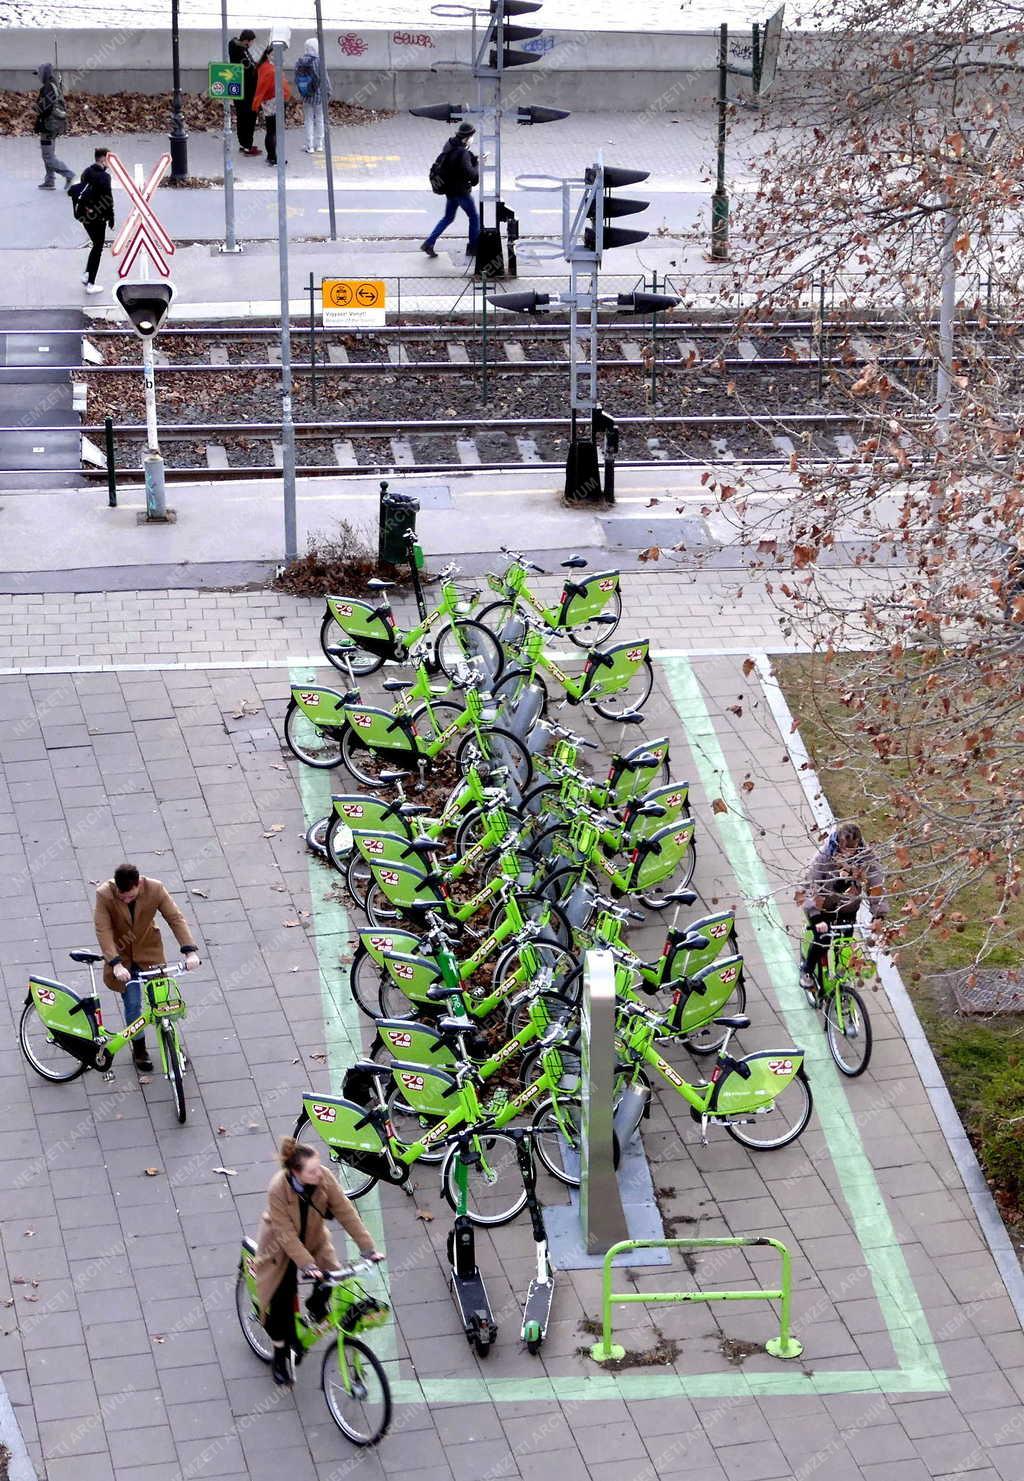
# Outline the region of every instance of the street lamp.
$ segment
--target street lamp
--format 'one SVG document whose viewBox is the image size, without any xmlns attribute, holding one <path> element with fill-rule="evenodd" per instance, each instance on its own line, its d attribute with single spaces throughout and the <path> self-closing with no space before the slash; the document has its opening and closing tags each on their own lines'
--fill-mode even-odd
<svg viewBox="0 0 1024 1481">
<path fill-rule="evenodd" d="M 275 23 L 271 31 L 271 44 L 275 73 L 275 110 L 277 133 L 277 163 L 278 245 L 279 266 L 282 427 L 282 484 L 284 513 L 285 561 L 290 562 L 297 558 L 296 460 L 293 412 L 293 383 L 291 354 L 287 208 L 284 53 L 291 42 L 290 26 Z"/>
<path fill-rule="evenodd" d="M 182 109 L 179 24 L 179 0 L 171 0 L 172 90 L 172 126 L 169 138 L 171 162 L 170 178 L 172 182 L 181 183 L 188 177 L 188 135 L 185 129 Z"/>
</svg>

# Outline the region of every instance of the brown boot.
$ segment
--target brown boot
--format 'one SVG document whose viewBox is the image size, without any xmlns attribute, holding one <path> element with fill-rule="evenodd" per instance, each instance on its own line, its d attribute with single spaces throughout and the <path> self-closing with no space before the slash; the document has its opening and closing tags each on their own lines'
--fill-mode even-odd
<svg viewBox="0 0 1024 1481">
<path fill-rule="evenodd" d="M 153 1070 L 153 1063 L 149 1055 L 148 1049 L 144 1035 L 140 1035 L 131 1041 L 133 1063 L 139 1072 L 149 1072 Z"/>
</svg>

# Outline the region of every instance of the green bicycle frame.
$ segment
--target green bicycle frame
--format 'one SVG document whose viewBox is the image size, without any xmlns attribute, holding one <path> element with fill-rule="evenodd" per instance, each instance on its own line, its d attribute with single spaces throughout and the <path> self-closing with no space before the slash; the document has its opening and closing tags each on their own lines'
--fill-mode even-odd
<svg viewBox="0 0 1024 1481">
<path fill-rule="evenodd" d="M 589 868 L 607 881 L 614 896 L 638 893 L 651 889 L 672 876 L 679 862 L 693 846 L 695 823 L 692 817 L 661 825 L 656 832 L 636 842 L 632 849 L 627 867 L 622 871 L 604 851 L 601 829 L 584 816 L 571 823 L 566 843 L 556 842 L 550 857 L 553 863 L 563 857 L 568 864 L 578 864 L 582 870 Z"/>
<path fill-rule="evenodd" d="M 566 673 L 545 651 L 543 632 L 530 631 L 520 647 L 510 649 L 510 658 L 522 666 L 525 683 L 529 683 L 538 669 L 550 674 L 564 689 L 569 703 L 575 705 L 605 697 L 625 689 L 648 658 L 649 643 L 647 639 L 629 640 L 613 644 L 599 651 L 592 649 L 586 652 L 583 673 L 577 678 Z"/>
<path fill-rule="evenodd" d="M 403 834 L 387 831 L 360 830 L 353 830 L 353 843 L 367 863 L 404 863 L 416 867 L 422 858 L 412 845 L 417 841 Z M 443 877 L 446 883 L 455 881 L 474 869 L 481 860 L 506 840 L 512 830 L 507 814 L 502 808 L 494 808 L 488 813 L 484 832 L 480 839 L 444 870 Z"/>
<path fill-rule="evenodd" d="M 424 561 L 422 550 L 418 543 L 413 545 L 410 565 L 420 619 L 416 626 L 404 631 L 396 627 L 390 605 L 387 600 L 376 605 L 357 598 L 329 596 L 325 599 L 328 610 L 340 628 L 357 643 L 382 657 L 396 657 L 407 652 L 445 620 L 469 615 L 473 604 L 462 599 L 453 580 L 446 580 L 441 583 L 439 605 L 432 611 L 427 610 L 419 577 Z"/>
<path fill-rule="evenodd" d="M 30 978 L 26 1001 L 33 1001 L 41 1020 L 56 1042 L 80 1061 L 104 1072 L 108 1071 L 115 1057 L 146 1026 L 167 1023 L 178 1040 L 175 1020 L 186 1015 L 187 1006 L 178 992 L 175 979 L 168 977 L 152 978 L 144 982 L 145 996 L 141 1014 L 121 1030 L 111 1032 L 104 1026 L 98 993 L 80 996 L 62 983 L 34 975 Z M 163 1073 L 168 1073 L 163 1035 L 158 1034 Z"/>
<path fill-rule="evenodd" d="M 600 614 L 621 585 L 618 571 L 596 572 L 580 583 L 565 578 L 557 607 L 545 608 L 528 586 L 527 567 L 519 560 L 514 558 L 502 575 L 488 574 L 486 579 L 491 590 L 508 601 L 514 613 L 520 604 L 528 608 L 551 628 L 568 629 L 591 621 Z"/>
</svg>

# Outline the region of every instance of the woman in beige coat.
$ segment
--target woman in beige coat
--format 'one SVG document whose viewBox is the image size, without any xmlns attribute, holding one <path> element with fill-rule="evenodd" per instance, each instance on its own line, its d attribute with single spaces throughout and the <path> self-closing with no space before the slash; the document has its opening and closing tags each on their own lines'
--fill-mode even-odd
<svg viewBox="0 0 1024 1481">
<path fill-rule="evenodd" d="M 280 1144 L 280 1169 L 269 1183 L 267 1208 L 262 1217 L 254 1268 L 263 1322 L 274 1346 L 273 1375 L 277 1385 L 293 1383 L 292 1352 L 299 1272 L 317 1279 L 323 1271 L 338 1268 L 339 1262 L 325 1222 L 334 1217 L 356 1244 L 364 1258 L 379 1261 L 385 1257 L 374 1249 L 373 1239 L 334 1176 L 321 1163 L 317 1150 L 286 1137 Z"/>
</svg>

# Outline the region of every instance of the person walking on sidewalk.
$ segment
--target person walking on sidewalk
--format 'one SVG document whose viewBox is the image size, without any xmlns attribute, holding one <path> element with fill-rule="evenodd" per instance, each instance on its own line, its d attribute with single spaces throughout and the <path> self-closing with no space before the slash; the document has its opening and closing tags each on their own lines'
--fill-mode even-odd
<svg viewBox="0 0 1024 1481">
<path fill-rule="evenodd" d="M 91 244 L 85 272 L 81 277 L 87 294 L 101 293 L 102 287 L 95 282 L 108 228 L 112 231 L 114 227 L 114 213 L 111 177 L 106 167 L 109 150 L 102 145 L 94 151 L 94 163 L 83 172 L 79 184 L 67 186 L 71 196 L 75 218 L 84 226 Z"/>
<path fill-rule="evenodd" d="M 257 64 L 251 53 L 250 45 L 255 39 L 255 33 L 250 29 L 242 29 L 237 37 L 228 42 L 229 62 L 243 66 L 243 96 L 235 101 L 235 119 L 237 140 L 242 153 L 251 156 L 258 156 L 262 151 L 254 145 L 254 133 L 256 122 L 256 113 L 252 103 L 257 83 Z"/>
<path fill-rule="evenodd" d="M 277 165 L 276 74 L 276 70 L 269 45 L 262 55 L 259 62 L 256 88 L 253 100 L 254 110 L 262 116 L 265 128 L 266 160 L 268 165 Z M 291 97 L 291 91 L 287 79 L 282 76 L 282 81 L 285 103 Z"/>
<path fill-rule="evenodd" d="M 137 979 L 139 972 L 164 965 L 167 960 L 160 932 L 155 922 L 157 912 L 163 916 L 173 933 L 189 970 L 200 966 L 200 958 L 184 916 L 161 882 L 141 876 L 137 866 L 124 862 L 115 870 L 112 878 L 96 889 L 94 926 L 99 947 L 105 960 L 104 983 L 112 990 L 121 994 L 125 1025 L 135 1022 L 141 1011 L 141 985 Z M 134 1064 L 141 1072 L 153 1069 L 143 1031 L 131 1039 Z"/>
<path fill-rule="evenodd" d="M 39 189 L 55 190 L 55 175 L 63 176 L 66 189 L 74 179 L 74 171 L 56 155 L 56 139 L 67 131 L 68 125 L 67 113 L 60 75 L 51 64 L 44 63 L 37 70 L 40 86 L 35 105 L 36 114 L 34 130 L 40 137 L 41 152 L 45 175 Z"/>
<path fill-rule="evenodd" d="M 285 1137 L 279 1148 L 280 1170 L 272 1177 L 267 1192 L 267 1208 L 263 1213 L 254 1266 L 262 1319 L 273 1344 L 273 1378 L 279 1386 L 293 1383 L 292 1347 L 294 1343 L 298 1272 L 318 1280 L 324 1271 L 338 1268 L 339 1261 L 325 1223 L 335 1218 L 366 1258 L 378 1262 L 385 1257 L 376 1251 L 373 1239 L 333 1174 L 322 1166 L 316 1149 Z"/>
<path fill-rule="evenodd" d="M 866 842 L 861 829 L 856 823 L 846 822 L 833 829 L 810 866 L 803 903 L 812 934 L 800 973 L 800 985 L 810 997 L 818 990 L 821 968 L 827 955 L 831 931 L 835 928 L 852 927 L 858 914 L 862 898 L 866 896 L 873 923 L 882 921 L 889 911 L 884 892 L 884 875 L 874 852 Z"/>
<path fill-rule="evenodd" d="M 322 152 L 324 148 L 324 123 L 322 105 L 322 89 L 326 86 L 328 99 L 330 95 L 329 82 L 323 77 L 317 38 L 309 38 L 305 43 L 305 49 L 295 66 L 295 84 L 302 101 L 305 138 L 304 152 L 310 154 Z"/>
<path fill-rule="evenodd" d="M 467 146 L 475 131 L 474 126 L 464 121 L 446 144 L 431 169 L 431 184 L 436 193 L 443 193 L 447 199 L 445 213 L 429 235 L 421 244 L 421 250 L 430 258 L 436 257 L 435 244 L 438 238 L 455 219 L 457 211 L 461 209 L 468 218 L 467 256 L 475 254 L 479 232 L 479 221 L 476 206 L 471 193 L 479 178 L 479 167 L 477 157 Z M 442 186 L 439 192 L 435 186 L 435 179 Z"/>
</svg>

